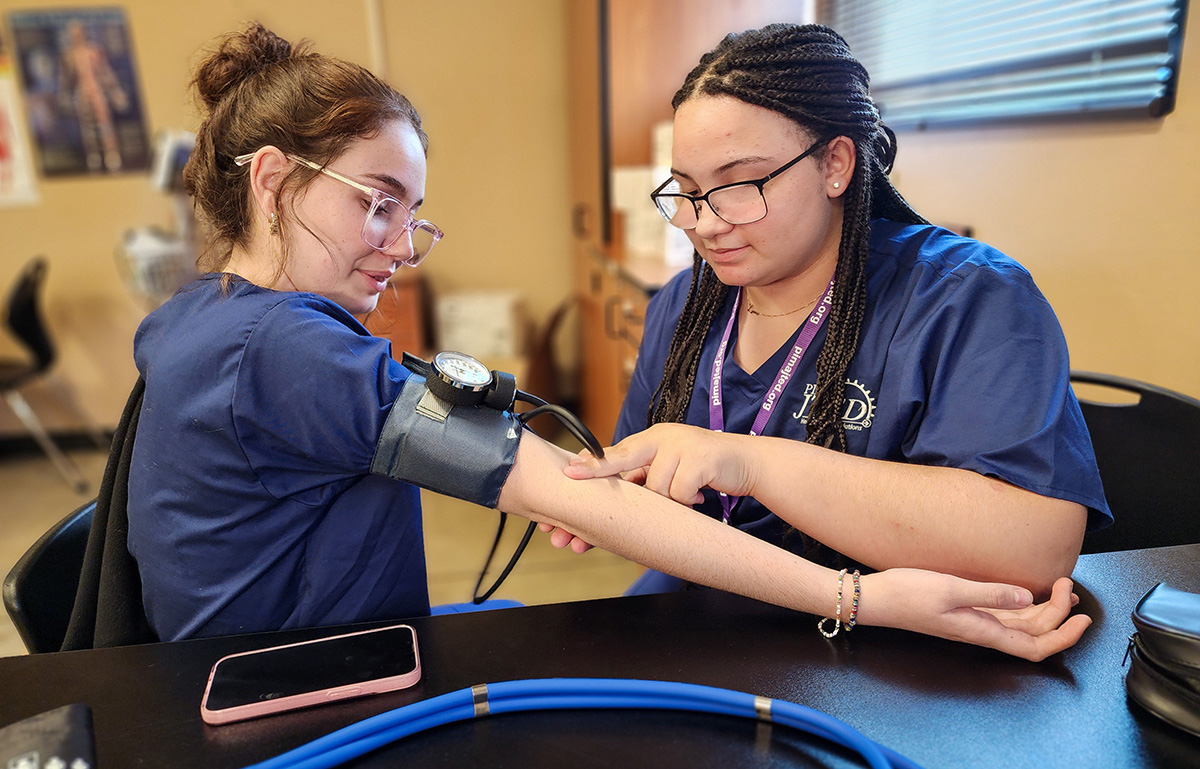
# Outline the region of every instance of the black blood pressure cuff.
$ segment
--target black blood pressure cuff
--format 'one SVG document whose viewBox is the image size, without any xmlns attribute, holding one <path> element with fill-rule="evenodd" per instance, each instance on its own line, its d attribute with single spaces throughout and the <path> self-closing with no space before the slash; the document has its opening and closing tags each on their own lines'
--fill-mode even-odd
<svg viewBox="0 0 1200 769">
<path fill-rule="evenodd" d="M 491 508 L 496 507 L 501 489 L 513 467 L 523 427 L 513 413 L 484 406 L 451 406 L 428 392 L 423 375 L 413 373 L 406 381 L 386 420 L 369 471 Z"/>
</svg>

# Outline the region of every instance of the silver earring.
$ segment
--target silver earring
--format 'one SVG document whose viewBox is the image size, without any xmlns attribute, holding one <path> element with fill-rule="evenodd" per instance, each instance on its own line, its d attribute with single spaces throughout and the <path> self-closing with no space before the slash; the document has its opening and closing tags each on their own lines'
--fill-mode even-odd
<svg viewBox="0 0 1200 769">
<path fill-rule="evenodd" d="M 277 212 L 272 212 L 268 219 L 269 235 L 275 236 L 279 234 L 279 217 Z"/>
</svg>

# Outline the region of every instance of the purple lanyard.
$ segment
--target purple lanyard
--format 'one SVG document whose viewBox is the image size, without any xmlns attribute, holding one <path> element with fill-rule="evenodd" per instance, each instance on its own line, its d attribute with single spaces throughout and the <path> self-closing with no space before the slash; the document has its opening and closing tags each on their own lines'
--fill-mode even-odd
<svg viewBox="0 0 1200 769">
<path fill-rule="evenodd" d="M 833 284 L 832 280 L 806 322 L 798 332 L 790 354 L 777 374 L 773 384 L 761 404 L 750 431 L 749 435 L 761 435 L 773 411 L 776 402 L 783 392 L 795 371 L 799 362 L 828 316 Z M 713 364 L 709 410 L 710 430 L 724 432 L 724 425 L 722 390 L 722 374 L 727 348 L 738 313 L 742 291 L 739 286 L 732 310 Z M 729 523 L 731 512 L 739 498 L 720 493 L 724 523 Z"/>
</svg>

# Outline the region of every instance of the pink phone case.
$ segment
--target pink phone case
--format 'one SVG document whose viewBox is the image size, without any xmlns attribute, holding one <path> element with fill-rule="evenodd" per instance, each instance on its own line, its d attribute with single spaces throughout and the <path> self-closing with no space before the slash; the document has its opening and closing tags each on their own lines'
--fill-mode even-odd
<svg viewBox="0 0 1200 769">
<path fill-rule="evenodd" d="M 422 672 L 419 652 L 415 631 L 409 626 L 401 624 L 386 627 L 242 652 L 225 656 L 217 661 L 210 672 L 201 704 L 202 721 L 212 725 L 218 725 L 281 712 L 373 694 L 403 689 L 414 685 L 420 680 Z M 314 646 L 313 665 L 320 664 L 321 646 L 345 638 L 371 633 L 394 630 L 398 628 L 406 628 L 412 633 L 413 655 L 415 667 L 405 674 L 375 679 L 346 686 L 341 686 L 307 692 L 213 711 L 208 708 L 209 695 L 215 677 L 221 664 L 229 659 L 262 654 L 280 649 L 304 646 Z"/>
</svg>

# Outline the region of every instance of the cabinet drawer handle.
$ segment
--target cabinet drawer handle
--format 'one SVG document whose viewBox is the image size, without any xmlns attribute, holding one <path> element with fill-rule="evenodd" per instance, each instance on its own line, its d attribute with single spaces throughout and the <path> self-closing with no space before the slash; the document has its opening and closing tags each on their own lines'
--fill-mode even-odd
<svg viewBox="0 0 1200 769">
<path fill-rule="evenodd" d="M 611 339 L 616 340 L 623 338 L 623 328 L 618 328 L 616 316 L 614 312 L 621 300 L 620 296 L 610 296 L 606 298 L 604 306 L 604 327 L 606 335 Z"/>
</svg>

